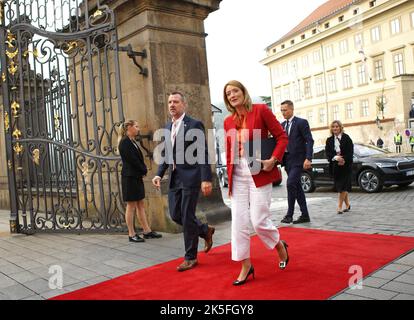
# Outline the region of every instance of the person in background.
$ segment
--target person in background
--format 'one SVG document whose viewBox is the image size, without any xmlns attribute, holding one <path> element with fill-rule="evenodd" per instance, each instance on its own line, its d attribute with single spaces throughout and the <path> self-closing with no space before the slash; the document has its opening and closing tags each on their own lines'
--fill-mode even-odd
<svg viewBox="0 0 414 320">
<path fill-rule="evenodd" d="M 397 131 L 396 135 L 394 137 L 394 141 L 396 148 L 396 153 L 401 153 L 402 137 L 402 135 Z"/>
<path fill-rule="evenodd" d="M 122 125 L 121 132 L 122 136 L 118 146 L 122 161 L 121 180 L 123 200 L 127 203 L 125 217 L 128 229 L 129 237 L 129 242 L 144 242 L 145 240 L 136 234 L 134 226 L 134 214 L 136 213 L 139 221 L 143 229 L 143 235 L 145 239 L 156 238 L 160 238 L 163 236 L 150 229 L 146 216 L 144 204 L 145 192 L 143 178 L 147 173 L 147 168 L 145 164 L 143 155 L 135 138 L 139 132 L 138 122 L 134 120 L 129 120 Z"/>
<path fill-rule="evenodd" d="M 294 224 L 310 222 L 310 219 L 305 196 L 301 183 L 301 177 L 303 170 L 309 170 L 312 166 L 313 148 L 314 142 L 309 125 L 308 121 L 294 115 L 294 105 L 292 101 L 288 100 L 281 103 L 281 112 L 285 120 L 282 125 L 290 139 L 283 158 L 283 165 L 288 175 L 287 183 L 288 199 L 288 210 L 286 216 L 280 221 L 283 223 L 294 223 Z M 293 221 L 294 210 L 296 200 L 298 203 L 301 211 L 301 215 L 297 220 Z"/>
<path fill-rule="evenodd" d="M 377 147 L 382 149 L 384 145 L 384 141 L 380 138 L 382 137 L 379 137 L 376 143 Z"/>
<path fill-rule="evenodd" d="M 329 162 L 329 170 L 334 180 L 334 188 L 339 193 L 337 213 L 340 214 L 350 211 L 351 207 L 349 197 L 349 193 L 352 189 L 352 168 L 354 148 L 352 140 L 344 131 L 343 125 L 340 121 L 336 120 L 331 123 L 330 128 L 331 136 L 326 141 L 325 150 L 327 159 Z M 344 201 L 346 206 L 344 210 L 342 208 Z"/>
<path fill-rule="evenodd" d="M 409 139 L 409 143 L 411 147 L 411 153 L 413 153 L 414 151 L 414 134 L 413 134 L 411 135 L 410 135 Z"/>
<path fill-rule="evenodd" d="M 232 260 L 241 262 L 241 270 L 233 285 L 237 286 L 245 284 L 250 275 L 254 276 L 254 268 L 251 261 L 250 248 L 250 236 L 249 229 L 250 221 L 258 236 L 268 249 L 277 251 L 279 259 L 279 269 L 285 269 L 289 261 L 286 241 L 280 240 L 279 231 L 272 221 L 270 211 L 272 187 L 272 182 L 280 179 L 280 173 L 276 165 L 282 161 L 287 142 L 287 137 L 280 124 L 266 104 L 252 104 L 250 96 L 244 85 L 238 81 L 232 80 L 225 85 L 223 91 L 223 99 L 230 114 L 224 121 L 225 139 L 229 194 L 231 198 L 231 211 L 232 215 L 231 236 Z M 254 139 L 253 130 L 258 130 L 261 139 L 268 138 L 269 131 L 277 142 L 270 159 L 261 160 L 262 168 L 256 175 L 250 169 L 243 145 Z"/>
<path fill-rule="evenodd" d="M 369 144 L 373 146 L 375 146 L 375 144 L 373 140 L 371 138 Z"/>
</svg>

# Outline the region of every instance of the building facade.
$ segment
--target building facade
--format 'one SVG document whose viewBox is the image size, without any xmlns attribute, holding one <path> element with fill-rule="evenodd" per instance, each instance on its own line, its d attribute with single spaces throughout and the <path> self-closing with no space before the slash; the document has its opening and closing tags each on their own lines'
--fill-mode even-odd
<svg viewBox="0 0 414 320">
<path fill-rule="evenodd" d="M 345 129 L 355 142 L 367 143 L 371 140 L 375 142 L 380 137 L 384 140 L 386 148 L 394 151 L 393 138 L 397 131 L 404 135 L 403 151 L 409 151 L 408 138 L 405 134 L 406 129 L 413 125 L 409 115 L 414 99 L 414 0 L 329 0 L 314 11 L 303 21 L 286 35 L 266 48 L 266 58 L 260 61 L 270 69 L 273 107 L 277 117 L 281 118 L 279 107 L 281 101 L 288 99 L 295 103 L 295 114 L 309 120 L 316 144 L 321 146 L 329 135 L 329 124 L 334 120 L 340 120 L 344 123 Z"/>
</svg>

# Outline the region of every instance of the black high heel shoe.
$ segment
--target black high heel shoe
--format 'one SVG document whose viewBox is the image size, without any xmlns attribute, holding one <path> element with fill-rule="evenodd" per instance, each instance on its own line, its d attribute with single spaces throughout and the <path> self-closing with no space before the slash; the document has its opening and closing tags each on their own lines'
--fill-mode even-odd
<svg viewBox="0 0 414 320">
<path fill-rule="evenodd" d="M 349 205 L 349 207 L 342 211 L 345 212 L 349 212 L 351 208 L 351 205 Z"/>
<path fill-rule="evenodd" d="M 279 241 L 282 243 L 286 252 L 286 254 L 287 256 L 285 261 L 280 261 L 279 264 L 279 268 L 283 270 L 284 269 L 287 267 L 289 260 L 288 250 L 287 247 L 288 249 L 288 244 L 283 240 Z"/>
<path fill-rule="evenodd" d="M 254 275 L 254 268 L 252 264 L 251 266 L 245 278 L 246 279 L 241 280 L 237 280 L 233 282 L 233 285 L 237 286 L 242 285 L 245 283 L 246 283 L 247 279 L 251 273 L 254 280 L 255 276 Z"/>
</svg>

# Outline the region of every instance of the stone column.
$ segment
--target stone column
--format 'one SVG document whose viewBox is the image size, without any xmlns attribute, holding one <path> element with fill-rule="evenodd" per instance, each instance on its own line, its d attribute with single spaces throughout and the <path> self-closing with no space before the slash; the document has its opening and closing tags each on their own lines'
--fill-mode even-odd
<svg viewBox="0 0 414 320">
<path fill-rule="evenodd" d="M 207 129 L 213 129 L 206 52 L 204 22 L 209 13 L 218 9 L 221 0 L 129 0 L 107 1 L 116 13 L 120 46 L 132 45 L 133 50 L 138 51 L 146 50 L 148 58 L 138 58 L 139 63 L 148 70 L 148 76 L 139 75 L 139 70 L 124 53 L 120 53 L 121 76 L 125 118 L 138 120 L 142 134 L 150 134 L 159 128 L 163 128 L 169 119 L 167 102 L 168 94 L 175 90 L 182 91 L 188 98 L 188 114 L 193 117 L 202 121 Z M 168 188 L 167 180 L 163 179 L 161 192 L 154 190 L 151 181 L 157 170 L 157 165 L 147 159 L 149 172 L 145 180 L 147 214 L 153 229 L 162 231 L 177 232 L 181 229 L 169 218 L 167 195 Z M 213 223 L 230 218 L 230 210 L 224 205 L 214 166 L 212 166 L 214 175 L 214 187 L 213 194 L 207 198 L 200 196 L 197 214 L 204 220 Z M 214 156 L 214 139 L 209 144 L 209 150 Z M 157 143 L 144 141 L 153 150 Z"/>
</svg>

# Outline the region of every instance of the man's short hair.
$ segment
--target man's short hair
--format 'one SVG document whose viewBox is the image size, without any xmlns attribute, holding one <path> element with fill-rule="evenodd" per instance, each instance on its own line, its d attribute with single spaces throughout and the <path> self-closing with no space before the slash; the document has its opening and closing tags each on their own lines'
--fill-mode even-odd
<svg viewBox="0 0 414 320">
<path fill-rule="evenodd" d="M 184 94 L 182 92 L 178 91 L 173 91 L 175 92 L 172 92 L 168 95 L 179 95 L 182 101 L 182 102 L 186 103 L 186 98 Z"/>
<path fill-rule="evenodd" d="M 294 105 L 292 101 L 290 100 L 286 100 L 282 102 L 281 105 L 287 105 L 291 108 L 293 109 L 294 107 Z"/>
</svg>

